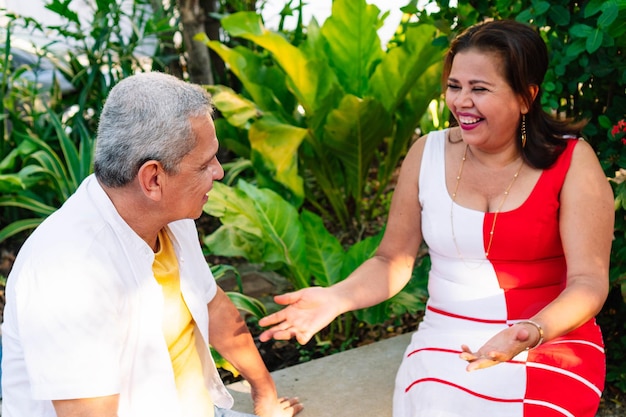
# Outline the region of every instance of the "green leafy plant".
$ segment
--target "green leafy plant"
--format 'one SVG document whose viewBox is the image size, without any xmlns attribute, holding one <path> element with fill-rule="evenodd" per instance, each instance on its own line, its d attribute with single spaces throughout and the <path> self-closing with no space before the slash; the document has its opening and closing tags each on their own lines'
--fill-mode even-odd
<svg viewBox="0 0 626 417">
<path fill-rule="evenodd" d="M 97 122 L 102 106 L 110 88 L 123 78 L 143 69 L 145 57 L 138 52 L 163 25 L 148 16 L 148 1 L 135 1 L 130 8 L 123 8 L 120 0 L 104 0 L 95 2 L 94 17 L 88 28 L 83 27 L 78 15 L 69 8 L 67 1 L 52 0 L 45 7 L 58 15 L 63 23 L 57 26 L 47 26 L 32 19 L 9 15 L 4 41 L 1 47 L 1 86 L 4 93 L 1 103 L 0 124 L 3 134 L 0 149 L 0 216 L 2 223 L 0 242 L 8 238 L 36 227 L 74 192 L 82 180 L 92 172 L 94 142 Z M 65 55 L 59 55 L 56 43 L 33 47 L 34 63 L 19 67 L 13 63 L 12 32 L 13 27 L 20 27 L 36 33 L 57 35 L 67 45 Z M 36 77 L 33 82 L 23 76 L 27 71 L 37 75 L 40 70 L 51 67 L 56 71 L 52 86 L 44 86 Z M 59 76 L 74 86 L 71 91 L 60 91 Z M 132 31 L 126 34 L 122 29 L 123 22 L 132 22 Z"/>
<path fill-rule="evenodd" d="M 50 109 L 45 113 L 38 117 L 48 122 L 53 126 L 62 151 L 61 157 L 47 142 L 37 137 L 32 131 L 26 135 L 20 132 L 13 132 L 19 138 L 20 144 L 14 153 L 8 155 L 3 162 L 9 162 L 14 155 L 22 157 L 22 168 L 16 173 L 3 175 L 0 179 L 0 186 L 4 192 L 0 199 L 0 207 L 17 207 L 36 213 L 39 217 L 17 220 L 0 230 L 0 241 L 20 232 L 37 226 L 75 191 L 81 182 L 92 170 L 93 141 L 88 132 L 84 131 L 78 148 L 67 134 L 59 118 Z"/>
<path fill-rule="evenodd" d="M 220 219 L 221 225 L 215 232 L 203 239 L 210 254 L 219 256 L 243 258 L 252 263 L 264 265 L 266 269 L 275 271 L 289 279 L 296 289 L 313 285 L 328 286 L 345 279 L 357 266 L 373 255 L 382 237 L 382 232 L 354 244 L 346 251 L 335 236 L 330 233 L 319 216 L 305 209 L 300 213 L 288 202 L 272 190 L 259 188 L 240 179 L 233 188 L 220 183 L 215 183 L 209 200 L 203 209 L 206 213 Z M 334 322 L 329 331 L 329 340 L 336 331 L 348 338 L 353 330 L 353 318 L 371 324 L 383 323 L 390 315 L 423 309 L 427 295 L 425 289 L 426 263 L 421 263 L 412 282 L 400 294 L 380 305 L 345 315 Z"/>
<path fill-rule="evenodd" d="M 2 158 L 0 162 L 0 188 L 2 192 L 0 199 L 4 219 L 15 219 L 0 230 L 0 241 L 20 232 L 34 228 L 66 200 L 89 170 L 91 162 L 91 139 L 83 126 L 77 125 L 75 131 L 82 136 L 78 147 L 68 133 L 67 127 L 53 108 L 58 104 L 59 89 L 56 85 L 46 89 L 22 77 L 25 71 L 33 68 L 26 66 L 12 70 L 11 39 L 9 30 L 2 51 L 4 58 L 1 84 L 5 93 L 2 100 L 2 132 Z M 36 217 L 25 218 L 21 211 L 35 213 Z"/>
<path fill-rule="evenodd" d="M 211 87 L 217 108 L 225 119 L 218 124 L 218 135 L 226 146 L 241 156 L 251 160 L 257 184 L 273 189 L 298 208 L 305 202 L 326 217 L 332 217 L 345 229 L 368 218 L 367 208 L 376 207 L 431 100 L 439 95 L 439 79 L 442 49 L 433 42 L 438 34 L 433 26 L 423 25 L 408 28 L 400 45 L 383 52 L 376 30 L 381 24 L 378 8 L 363 1 L 336 0 L 333 4 L 332 14 L 321 27 L 313 20 L 307 28 L 306 37 L 298 46 L 291 45 L 286 38 L 265 28 L 257 14 L 242 12 L 223 17 L 222 26 L 231 38 L 242 38 L 254 44 L 256 49 L 240 46 L 231 48 L 218 41 L 206 42 L 224 60 L 241 83 L 243 90 L 240 94 L 225 86 Z"/>
</svg>

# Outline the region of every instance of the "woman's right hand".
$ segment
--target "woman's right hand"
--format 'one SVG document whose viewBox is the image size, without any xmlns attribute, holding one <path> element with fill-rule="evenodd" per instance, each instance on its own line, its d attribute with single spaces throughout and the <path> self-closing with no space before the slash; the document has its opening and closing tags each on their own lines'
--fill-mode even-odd
<svg viewBox="0 0 626 417">
<path fill-rule="evenodd" d="M 325 327 L 341 313 L 338 300 L 333 296 L 331 288 L 319 287 L 310 287 L 301 290 L 276 296 L 273 300 L 277 303 L 288 307 L 260 319 L 259 325 L 263 327 L 271 327 L 263 332 L 259 337 L 261 341 L 267 341 L 273 338 L 279 340 L 287 340 L 295 337 L 300 344 L 304 345 L 311 339 L 313 335 Z"/>
</svg>

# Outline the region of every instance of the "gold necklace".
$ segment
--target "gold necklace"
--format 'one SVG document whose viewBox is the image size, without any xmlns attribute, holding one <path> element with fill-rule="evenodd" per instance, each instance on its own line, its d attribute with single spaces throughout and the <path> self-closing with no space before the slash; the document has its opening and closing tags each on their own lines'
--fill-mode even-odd
<svg viewBox="0 0 626 417">
<path fill-rule="evenodd" d="M 484 255 L 488 257 L 492 245 L 495 227 L 498 215 L 506 200 L 512 187 L 520 173 L 523 166 L 523 157 L 520 164 L 520 165 L 514 175 L 512 180 L 504 192 L 504 195 L 494 214 L 489 237 L 488 245 Z M 458 173 L 456 177 L 456 182 L 454 190 L 452 194 L 452 202 L 450 211 L 450 215 L 452 236 L 459 257 L 462 258 L 462 254 L 458 245 L 454 230 L 453 209 L 456 202 L 456 197 L 465 161 L 466 162 L 469 145 L 466 144 L 465 150 L 461 162 Z"/>
</svg>

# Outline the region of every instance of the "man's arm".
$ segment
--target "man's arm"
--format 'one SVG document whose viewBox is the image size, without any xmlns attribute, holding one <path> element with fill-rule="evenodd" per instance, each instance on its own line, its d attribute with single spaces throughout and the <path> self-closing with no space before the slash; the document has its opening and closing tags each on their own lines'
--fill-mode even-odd
<svg viewBox="0 0 626 417">
<path fill-rule="evenodd" d="M 295 399 L 278 399 L 275 384 L 261 357 L 245 322 L 239 312 L 222 289 L 218 287 L 216 295 L 208 305 L 208 309 L 210 321 L 209 330 L 209 339 L 212 346 L 227 360 L 234 366 L 251 385 L 255 411 L 261 417 L 272 417 L 293 416 L 304 407 Z"/>
<path fill-rule="evenodd" d="M 111 396 L 79 399 L 61 400 L 56 400 L 52 401 L 57 415 L 59 417 L 117 417 L 119 395 L 113 395 Z"/>
</svg>

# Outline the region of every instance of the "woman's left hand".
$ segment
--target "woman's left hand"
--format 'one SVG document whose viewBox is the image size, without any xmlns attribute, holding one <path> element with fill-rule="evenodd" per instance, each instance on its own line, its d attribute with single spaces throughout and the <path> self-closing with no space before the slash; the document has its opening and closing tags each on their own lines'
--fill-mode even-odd
<svg viewBox="0 0 626 417">
<path fill-rule="evenodd" d="M 462 345 L 462 352 L 459 357 L 468 362 L 467 371 L 472 371 L 489 367 L 511 360 L 515 356 L 529 347 L 534 345 L 540 340 L 541 334 L 534 335 L 533 330 L 533 326 L 519 323 L 509 327 L 499 332 L 474 353 L 467 345 Z"/>
</svg>

